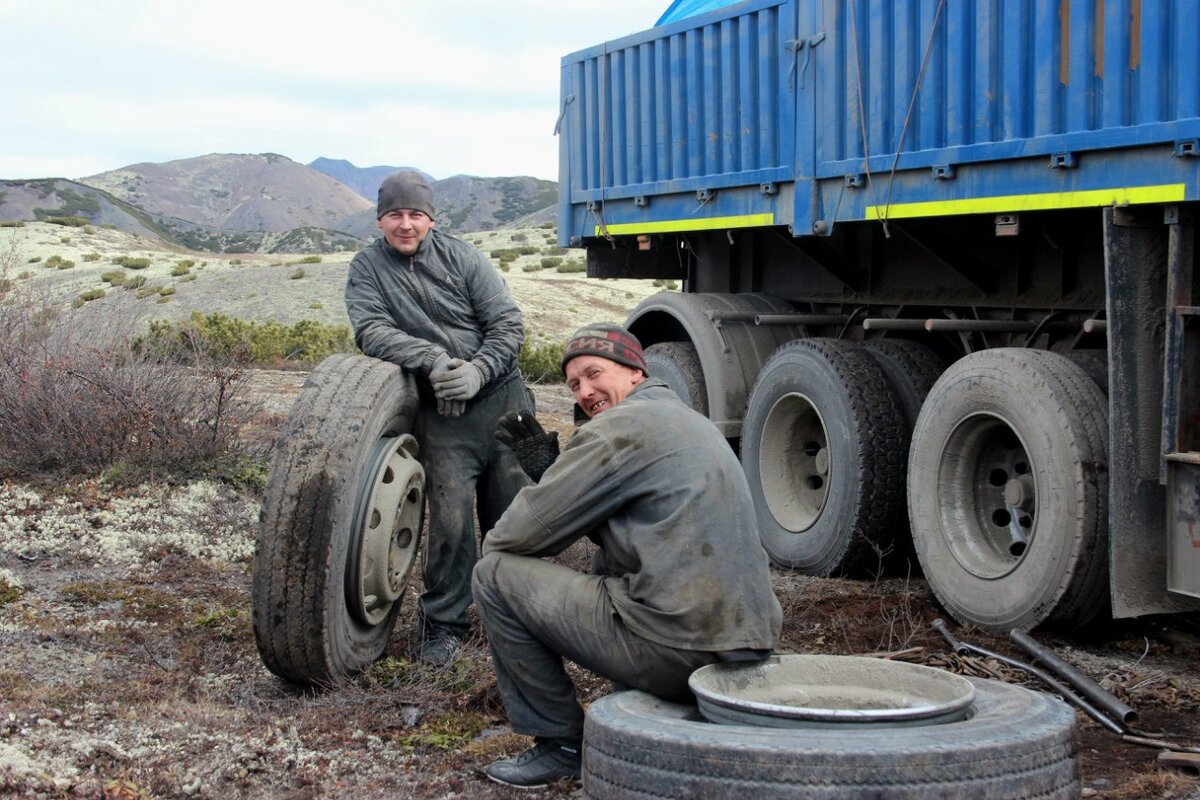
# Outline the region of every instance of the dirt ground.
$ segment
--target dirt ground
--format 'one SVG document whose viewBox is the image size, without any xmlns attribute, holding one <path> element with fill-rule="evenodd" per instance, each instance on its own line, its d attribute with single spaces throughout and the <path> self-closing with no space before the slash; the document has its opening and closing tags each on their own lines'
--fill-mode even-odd
<svg viewBox="0 0 1200 800">
<path fill-rule="evenodd" d="M 401 618 L 384 659 L 338 691 L 315 692 L 288 685 L 267 672 L 258 658 L 250 626 L 249 589 L 258 500 L 214 483 L 164 483 L 117 490 L 92 482 L 53 486 L 0 483 L 0 797 L 115 798 L 542 798 L 579 796 L 575 786 L 519 792 L 487 782 L 480 769 L 498 757 L 524 750 L 529 741 L 505 731 L 505 719 L 482 639 L 477 635 L 454 665 L 435 670 L 410 661 L 415 641 L 412 616 L 420 576 L 411 581 Z M 1041 688 L 1026 676 L 989 659 L 955 656 L 930 623 L 942 614 L 920 577 L 867 580 L 822 579 L 777 572 L 773 582 L 785 612 L 782 652 L 883 655 Z M 1200 745 L 1199 621 L 1191 616 L 1104 623 L 1083 631 L 1038 634 L 1042 641 L 1140 712 L 1142 731 L 1188 746 Z M 1078 716 L 1084 796 L 1117 800 L 1200 797 L 1196 776 L 1156 763 L 1161 748 L 1128 744 L 1080 712 Z M 259 374 L 255 389 L 269 406 L 265 425 L 279 425 L 304 375 L 280 372 Z M 562 386 L 538 389 L 539 416 L 566 437 L 571 429 L 571 401 Z M 959 639 L 1022 660 L 1029 659 L 1004 639 L 952 625 Z M 605 694 L 608 683 L 575 669 L 584 702 Z M 581 568 L 588 555 L 584 541 L 560 557 Z"/>
</svg>

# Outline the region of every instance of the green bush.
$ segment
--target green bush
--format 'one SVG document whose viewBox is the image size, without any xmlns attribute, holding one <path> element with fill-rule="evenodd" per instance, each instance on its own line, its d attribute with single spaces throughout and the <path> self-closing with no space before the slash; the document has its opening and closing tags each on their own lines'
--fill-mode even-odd
<svg viewBox="0 0 1200 800">
<path fill-rule="evenodd" d="M 41 218 L 46 223 L 70 227 L 82 227 L 89 224 L 89 220 L 76 216 L 53 216 Z"/>
<path fill-rule="evenodd" d="M 517 253 L 510 251 L 505 251 L 499 258 L 500 263 L 504 264 L 515 261 L 518 257 Z"/>
<path fill-rule="evenodd" d="M 45 265 L 46 268 L 54 268 L 62 270 L 73 268 L 75 264 L 72 260 L 65 259 L 58 255 L 53 255 L 46 260 Z"/>
<path fill-rule="evenodd" d="M 546 222 L 538 226 L 544 229 L 552 229 L 556 226 L 554 222 Z"/>
<path fill-rule="evenodd" d="M 181 262 L 173 266 L 170 272 L 170 275 L 176 277 L 180 277 L 189 273 L 190 267 Z"/>
<path fill-rule="evenodd" d="M 19 220 L 0 220 L 0 228 L 10 228 L 26 227 L 26 222 Z"/>
<path fill-rule="evenodd" d="M 533 255 L 539 253 L 539 248 L 537 247 L 526 245 L 516 248 L 516 252 L 520 255 Z"/>
<path fill-rule="evenodd" d="M 319 310 L 323 309 L 323 303 L 319 302 L 314 302 L 309 304 L 308 308 L 314 310 Z"/>
<path fill-rule="evenodd" d="M 542 257 L 540 260 L 541 267 L 546 269 L 559 267 L 563 263 L 563 259 L 560 257 Z"/>
<path fill-rule="evenodd" d="M 137 288 L 136 293 L 136 297 L 139 299 L 143 299 L 147 297 L 158 295 L 160 287 L 157 285 L 142 285 Z M 127 288 L 132 288 L 131 284 L 127 284 Z"/>
<path fill-rule="evenodd" d="M 138 270 L 148 268 L 151 264 L 151 259 L 147 257 L 119 256 L 114 256 L 111 260 L 111 262 L 120 266 L 130 269 Z"/>
<path fill-rule="evenodd" d="M 140 289 L 146 285 L 148 279 L 143 275 L 129 277 L 127 274 L 126 279 L 122 285 L 127 289 Z"/>
<path fill-rule="evenodd" d="M 128 273 L 123 270 L 113 270 L 102 273 L 101 280 L 114 286 L 121 286 L 125 285 L 128 278 Z"/>
<path fill-rule="evenodd" d="M 298 268 L 291 272 L 288 277 L 292 280 L 296 280 L 304 278 L 306 274 L 304 268 Z"/>
<path fill-rule="evenodd" d="M 579 260 L 571 260 L 560 265 L 556 268 L 556 272 L 561 273 L 578 273 L 586 271 L 586 262 Z"/>
<path fill-rule="evenodd" d="M 526 273 L 530 273 L 534 272 L 541 271 L 542 267 L 540 264 L 526 264 L 522 266 L 522 272 Z"/>
<path fill-rule="evenodd" d="M 181 277 L 180 277 L 177 283 L 181 283 L 190 282 L 196 280 L 197 275 L 190 273 Z"/>
<path fill-rule="evenodd" d="M 101 254 L 96 252 L 82 254 L 81 259 L 85 262 L 95 262 L 101 259 Z"/>
<path fill-rule="evenodd" d="M 307 255 L 299 259 L 288 262 L 289 265 L 306 264 L 314 264 L 322 262 L 322 257 L 319 255 Z"/>
<path fill-rule="evenodd" d="M 28 259 L 27 263 L 38 263 L 42 260 L 40 256 L 33 256 Z"/>
<path fill-rule="evenodd" d="M 223 358 L 233 358 L 246 363 L 267 364 L 287 361 L 315 363 L 334 353 L 356 351 L 350 329 L 347 325 L 328 325 L 312 320 L 303 320 L 289 326 L 274 320 L 260 323 L 233 318 L 219 313 L 205 315 L 194 311 L 187 321 L 176 323 L 164 320 L 152 322 L 148 334 L 138 339 L 136 346 L 139 350 L 171 358 L 187 359 L 198 343 L 206 353 Z"/>
<path fill-rule="evenodd" d="M 100 288 L 83 291 L 76 299 L 73 304 L 78 307 L 86 303 L 106 296 L 106 291 Z"/>
<path fill-rule="evenodd" d="M 527 234 L 523 232 L 519 232 L 512 235 L 511 240 L 515 242 L 527 242 L 528 238 Z"/>
<path fill-rule="evenodd" d="M 159 288 L 159 294 L 164 297 L 172 295 L 176 293 L 176 288 L 172 286 L 163 286 Z"/>
<path fill-rule="evenodd" d="M 489 256 L 494 259 L 498 259 L 503 260 L 504 255 L 515 252 L 510 249 L 497 248 L 499 249 L 494 249 L 489 252 Z"/>
<path fill-rule="evenodd" d="M 678 285 L 675 280 L 655 279 L 653 282 L 653 286 L 671 291 L 675 290 Z"/>
<path fill-rule="evenodd" d="M 565 345 L 561 344 L 552 344 L 539 346 L 533 345 L 526 341 L 521 346 L 518 356 L 518 368 L 527 383 L 560 383 L 564 380 L 560 365 Z"/>
<path fill-rule="evenodd" d="M 71 236 L 63 236 L 61 237 L 60 238 L 60 243 L 64 244 L 70 244 L 71 240 Z"/>
<path fill-rule="evenodd" d="M 555 246 L 542 248 L 542 255 L 553 256 L 564 256 L 567 252 L 566 248 Z"/>
<path fill-rule="evenodd" d="M 178 267 L 183 267 L 189 269 L 195 265 L 194 260 L 190 259 L 183 259 L 176 263 Z"/>
<path fill-rule="evenodd" d="M 509 263 L 505 262 L 499 265 L 499 270 L 506 273 L 509 272 L 511 268 Z"/>
</svg>

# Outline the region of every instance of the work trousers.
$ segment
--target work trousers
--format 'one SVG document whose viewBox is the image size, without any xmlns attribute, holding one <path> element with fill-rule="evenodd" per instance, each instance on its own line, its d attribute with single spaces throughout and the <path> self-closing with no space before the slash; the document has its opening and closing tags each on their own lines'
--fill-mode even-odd
<svg viewBox="0 0 1200 800">
<path fill-rule="evenodd" d="M 464 635 L 470 628 L 471 574 L 479 553 L 472 510 L 477 510 L 479 530 L 485 533 L 494 525 L 527 481 L 512 450 L 497 443 L 494 436 L 499 418 L 508 412 L 531 409 L 533 401 L 521 378 L 514 378 L 488 395 L 468 401 L 462 417 L 439 416 L 434 403 L 422 403 L 413 431 L 419 446 L 418 458 L 425 471 L 429 521 L 422 566 L 425 589 L 419 604 L 425 625 L 448 628 Z"/>
<path fill-rule="evenodd" d="M 688 702 L 693 698 L 686 683 L 693 670 L 717 661 L 714 653 L 671 648 L 631 633 L 617 614 L 601 576 L 583 574 L 545 560 L 492 551 L 481 559 L 474 570 L 473 588 L 476 604 L 487 635 L 499 687 L 513 732 L 540 737 L 581 738 L 584 715 L 564 666 L 564 658 L 614 682 L 670 700 Z"/>
</svg>

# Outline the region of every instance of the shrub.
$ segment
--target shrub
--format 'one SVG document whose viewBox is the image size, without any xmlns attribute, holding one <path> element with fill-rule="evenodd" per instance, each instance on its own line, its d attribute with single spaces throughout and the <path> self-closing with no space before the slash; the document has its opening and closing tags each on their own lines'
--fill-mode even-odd
<svg viewBox="0 0 1200 800">
<path fill-rule="evenodd" d="M 102 281 L 114 286 L 121 286 L 125 285 L 128 278 L 128 273 L 123 270 L 113 270 L 104 272 L 100 277 Z"/>
<path fill-rule="evenodd" d="M 139 285 L 136 290 L 136 297 L 139 299 L 143 299 L 150 296 L 158 295 L 160 287 L 157 285 L 145 285 L 143 280 L 143 285 Z M 129 283 L 127 283 L 127 288 L 135 288 Z"/>
<path fill-rule="evenodd" d="M 499 264 L 499 270 L 506 273 L 509 272 L 511 268 L 509 263 L 505 262 Z"/>
<path fill-rule="evenodd" d="M 73 268 L 75 264 L 72 260 L 65 259 L 58 255 L 53 255 L 46 260 L 45 265 L 46 268 L 54 268 L 62 270 Z"/>
<path fill-rule="evenodd" d="M 176 293 L 176 288 L 173 286 L 163 286 L 158 289 L 160 295 L 165 297 L 172 295 Z"/>
<path fill-rule="evenodd" d="M 527 234 L 523 232 L 519 232 L 512 235 L 511 239 L 515 242 L 527 242 L 528 238 Z"/>
<path fill-rule="evenodd" d="M 135 482 L 166 473 L 186 478 L 210 473 L 210 465 L 229 460 L 261 457 L 268 444 L 242 433 L 259 408 L 244 399 L 245 373 L 192 351 L 188 369 L 131 351 L 129 338 L 114 332 L 106 345 L 60 321 L 50 325 L 43 308 L 31 303 L 0 306 L 0 362 L 8 367 L 0 372 L 0 473 L 6 476 L 79 474 L 92 476 L 121 474 L 123 480 Z"/>
<path fill-rule="evenodd" d="M 26 227 L 26 222 L 19 220 L 0 220 L 0 228 L 11 228 Z"/>
<path fill-rule="evenodd" d="M 541 268 L 554 268 L 558 267 L 563 263 L 563 259 L 560 257 L 544 257 L 540 259 Z"/>
<path fill-rule="evenodd" d="M 83 291 L 72 303 L 73 307 L 79 308 L 86 303 L 106 296 L 106 290 L 99 288 Z"/>
<path fill-rule="evenodd" d="M 176 282 L 181 283 L 190 282 L 196 280 L 197 275 L 190 273 L 183 276 Z"/>
<path fill-rule="evenodd" d="M 127 276 L 123 285 L 128 289 L 139 289 L 146 285 L 148 279 L 143 275 L 136 276 Z"/>
<path fill-rule="evenodd" d="M 543 229 L 552 229 L 556 226 L 554 222 L 545 222 L 547 223 L 542 223 L 539 227 Z"/>
<path fill-rule="evenodd" d="M 189 269 L 195 265 L 195 261 L 191 259 L 182 259 L 177 263 L 177 267 L 181 267 Z"/>
<path fill-rule="evenodd" d="M 82 227 L 89 224 L 89 220 L 76 216 L 50 216 L 41 218 L 46 223 L 70 227 Z"/>
<path fill-rule="evenodd" d="M 96 252 L 83 254 L 81 257 L 84 262 L 95 262 L 101 259 L 101 254 Z"/>
<path fill-rule="evenodd" d="M 170 276 L 178 277 L 183 276 L 189 273 L 190 267 L 181 262 L 173 266 L 170 272 Z"/>
<path fill-rule="evenodd" d="M 518 356 L 518 368 L 527 383 L 560 383 L 564 381 L 560 365 L 565 346 L 563 344 L 533 345 L 526 341 L 521 346 Z"/>
<path fill-rule="evenodd" d="M 314 264 L 322 262 L 322 257 L 319 255 L 307 255 L 299 259 L 289 262 L 289 265 L 306 264 Z"/>
<path fill-rule="evenodd" d="M 526 273 L 530 273 L 534 272 L 541 271 L 542 267 L 540 264 L 526 264 L 522 266 L 522 272 Z"/>
<path fill-rule="evenodd" d="M 542 255 L 553 256 L 564 256 L 567 252 L 566 248 L 555 246 L 542 248 Z"/>
<path fill-rule="evenodd" d="M 71 236 L 64 236 L 60 237 L 60 243 L 65 245 L 70 244 L 71 240 Z"/>
<path fill-rule="evenodd" d="M 304 278 L 306 274 L 304 268 L 298 268 L 291 272 L 288 277 L 292 280 L 296 280 Z"/>
<path fill-rule="evenodd" d="M 499 258 L 500 263 L 504 264 L 515 261 L 518 257 L 517 253 L 510 251 L 505 251 Z"/>
<path fill-rule="evenodd" d="M 666 289 L 667 290 L 672 291 L 676 289 L 678 285 L 675 280 L 655 279 L 653 282 L 653 286 Z"/>
<path fill-rule="evenodd" d="M 139 270 L 149 267 L 151 263 L 151 259 L 147 257 L 116 256 L 111 259 L 111 262 L 129 269 Z"/>
<path fill-rule="evenodd" d="M 494 259 L 498 259 L 503 260 L 503 255 L 514 252 L 509 249 L 494 249 L 489 252 L 489 256 Z"/>
<path fill-rule="evenodd" d="M 586 271 L 586 262 L 579 260 L 571 260 L 562 264 L 557 267 L 556 272 L 561 273 L 578 273 Z"/>
<path fill-rule="evenodd" d="M 323 309 L 323 303 L 319 302 L 314 302 L 309 304 L 308 308 L 314 310 L 319 310 Z"/>
<path fill-rule="evenodd" d="M 28 259 L 27 263 L 38 263 L 42 260 L 40 256 L 33 256 Z"/>
<path fill-rule="evenodd" d="M 268 364 L 287 361 L 307 363 L 315 363 L 334 353 L 356 351 L 349 326 L 324 324 L 313 320 L 303 320 L 290 326 L 276 321 L 254 322 L 229 317 L 219 313 L 205 315 L 194 311 L 188 321 L 177 323 L 162 321 L 151 322 L 149 333 L 135 342 L 139 351 L 154 353 L 163 358 L 175 358 L 197 346 L 207 353 L 241 363 Z"/>
<path fill-rule="evenodd" d="M 539 248 L 527 245 L 524 245 L 516 248 L 516 252 L 520 255 L 533 255 L 539 253 Z"/>
</svg>

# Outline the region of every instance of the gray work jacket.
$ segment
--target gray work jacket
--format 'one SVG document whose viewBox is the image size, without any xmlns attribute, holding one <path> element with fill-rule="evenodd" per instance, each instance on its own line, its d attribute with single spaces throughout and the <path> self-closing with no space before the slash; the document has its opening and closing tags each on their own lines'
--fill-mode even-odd
<svg viewBox="0 0 1200 800">
<path fill-rule="evenodd" d="M 356 343 L 365 355 L 387 360 L 426 378 L 440 353 L 472 361 L 484 374 L 484 395 L 517 375 L 517 355 L 524 338 L 522 315 L 498 271 L 476 247 L 433 228 L 412 256 L 401 255 L 381 237 L 355 255 L 351 263 L 344 297 Z"/>
<path fill-rule="evenodd" d="M 618 404 L 582 425 L 538 484 L 523 489 L 484 541 L 483 548 L 530 556 L 552 556 L 587 534 L 601 547 L 605 585 L 619 616 L 639 636 L 670 647 L 709 651 L 774 648 L 779 635 L 783 613 L 772 589 L 767 557 L 760 543 L 750 494 L 740 463 L 716 427 L 703 416 L 686 407 L 662 380 L 649 377 Z"/>
</svg>

